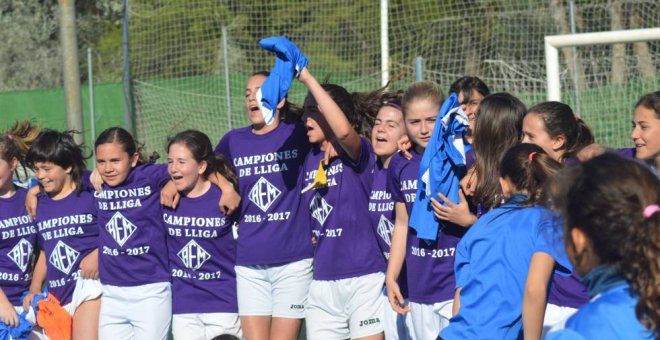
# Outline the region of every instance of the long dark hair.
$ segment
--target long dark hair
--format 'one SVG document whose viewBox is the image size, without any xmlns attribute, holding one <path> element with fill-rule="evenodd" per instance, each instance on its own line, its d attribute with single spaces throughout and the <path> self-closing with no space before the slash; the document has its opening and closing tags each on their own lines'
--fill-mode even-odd
<svg viewBox="0 0 660 340">
<path fill-rule="evenodd" d="M 552 138 L 562 135 L 565 137 L 565 142 L 563 147 L 565 151 L 560 158 L 563 162 L 567 157 L 574 157 L 579 150 L 586 146 L 594 143 L 594 136 L 590 129 L 583 120 L 576 116 L 570 106 L 560 102 L 554 101 L 549 101 L 538 104 L 530 108 L 528 114 L 536 114 L 540 116 L 543 121 L 545 130 Z"/>
<path fill-rule="evenodd" d="M 73 135 L 78 132 L 73 131 L 61 132 L 45 128 L 31 146 L 26 156 L 26 163 L 33 168 L 36 162 L 51 162 L 65 169 L 70 167 L 72 180 L 76 185 L 76 191 L 80 192 L 82 189 L 81 181 L 85 167 L 85 159 L 90 158 L 83 155 L 84 145 L 75 143 Z"/>
<path fill-rule="evenodd" d="M 213 173 L 218 173 L 225 177 L 233 186 L 238 193 L 238 179 L 233 165 L 226 160 L 221 154 L 215 154 L 209 138 L 207 135 L 197 130 L 186 130 L 169 139 L 166 149 L 168 153 L 172 144 L 183 144 L 191 153 L 197 163 L 204 161 L 208 164 L 203 176 L 206 180 Z"/>
<path fill-rule="evenodd" d="M 485 97 L 479 106 L 474 134 L 475 169 L 477 176 L 477 185 L 474 197 L 475 203 L 483 204 L 487 208 L 493 207 L 499 202 L 502 194 L 498 179 L 500 175 L 499 170 L 500 161 L 504 152 L 514 145 L 519 144 L 522 133 L 522 123 L 526 110 L 525 106 L 519 99 L 508 93 L 495 93 Z"/>
<path fill-rule="evenodd" d="M 660 179 L 644 165 L 612 153 L 607 153 L 583 163 L 568 166 L 561 171 L 559 179 L 560 187 L 553 200 L 564 218 L 565 235 L 567 247 L 572 247 L 571 230 L 575 228 L 580 229 L 588 238 L 601 265 L 608 265 L 614 268 L 630 282 L 633 291 L 639 296 L 636 308 L 636 316 L 657 338 L 660 321 L 660 261 L 660 212 L 653 213 L 649 216 L 643 213 L 647 207 L 660 204 Z"/>
</svg>

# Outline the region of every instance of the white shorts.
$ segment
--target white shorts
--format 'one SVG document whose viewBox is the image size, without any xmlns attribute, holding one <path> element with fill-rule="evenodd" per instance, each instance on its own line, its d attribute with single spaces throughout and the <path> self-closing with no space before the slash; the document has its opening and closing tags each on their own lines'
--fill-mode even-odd
<svg viewBox="0 0 660 340">
<path fill-rule="evenodd" d="M 142 339 L 159 340 L 167 340 L 172 313 L 171 285 L 168 281 L 131 287 L 124 287 L 108 285 L 103 285 L 103 294 L 101 300 L 101 304 L 99 324 L 99 340 L 138 340 Z"/>
<path fill-rule="evenodd" d="M 559 330 L 564 329 L 566 321 L 578 310 L 571 307 L 565 307 L 547 303 L 543 323 L 543 327 L 541 339 L 545 338 L 545 335 L 551 331 L 555 331 Z"/>
<path fill-rule="evenodd" d="M 383 300 L 381 294 L 385 276 L 382 272 L 357 277 L 338 280 L 313 280 L 310 287 L 308 303 L 306 307 L 306 323 L 307 339 L 354 339 L 378 334 L 383 332 Z"/>
<path fill-rule="evenodd" d="M 413 330 L 417 339 L 436 339 L 441 330 L 448 326 L 452 315 L 453 299 L 442 302 L 431 304 L 423 304 L 411 302 L 409 303 L 413 326 Z"/>
<path fill-rule="evenodd" d="M 268 316 L 284 318 L 301 319 L 305 317 L 305 308 L 309 287 L 312 280 L 312 258 L 279 265 L 235 266 L 237 281 L 237 293 L 239 316 Z"/>
<path fill-rule="evenodd" d="M 385 339 L 390 340 L 414 340 L 416 339 L 414 335 L 411 313 L 409 312 L 403 315 L 399 314 L 392 309 L 387 296 L 383 296 L 384 320 L 383 322 Z M 404 302 L 404 306 L 409 305 L 407 298 Z"/>
<path fill-rule="evenodd" d="M 210 340 L 219 335 L 226 334 L 231 334 L 242 340 L 243 336 L 239 317 L 237 313 L 208 313 L 194 314 L 174 314 L 172 320 L 172 333 L 174 340 Z"/>
<path fill-rule="evenodd" d="M 86 301 L 93 300 L 102 296 L 103 291 L 103 287 L 99 279 L 93 279 L 83 278 L 79 276 L 76 282 L 71 302 L 63 307 L 72 317 L 76 310 L 80 305 Z"/>
</svg>

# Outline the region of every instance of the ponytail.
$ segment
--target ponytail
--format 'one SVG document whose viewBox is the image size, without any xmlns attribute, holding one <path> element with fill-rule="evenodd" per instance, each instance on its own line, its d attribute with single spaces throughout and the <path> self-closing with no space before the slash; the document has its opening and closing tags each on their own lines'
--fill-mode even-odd
<svg viewBox="0 0 660 340">
<path fill-rule="evenodd" d="M 27 170 L 28 167 L 25 161 L 25 158 L 31 145 L 37 138 L 40 132 L 40 128 L 28 120 L 16 122 L 6 133 L 0 134 L 0 157 L 10 164 L 14 158 L 17 160 L 23 171 L 20 173 L 17 166 L 15 173 L 16 177 L 21 180 L 27 179 L 29 176 Z M 21 177 L 23 175 L 23 179 Z"/>
<path fill-rule="evenodd" d="M 572 228 L 579 228 L 588 238 L 601 265 L 611 266 L 629 282 L 633 292 L 639 297 L 635 308 L 636 316 L 657 338 L 660 321 L 660 286 L 658 282 L 660 275 L 660 210 L 651 214 L 649 208 L 660 204 L 660 179 L 645 166 L 615 154 L 607 153 L 585 162 L 566 167 L 559 176 L 560 188 L 552 199 L 564 217 L 565 237 L 570 237 Z"/>
<path fill-rule="evenodd" d="M 563 103 L 555 101 L 551 101 L 538 104 L 529 109 L 528 114 L 537 114 L 542 118 L 545 130 L 552 138 L 563 135 L 565 139 L 564 148 L 564 152 L 560 158 L 562 162 L 566 160 L 566 158 L 573 157 L 583 148 L 588 145 L 593 144 L 595 140 L 592 132 L 585 122 L 574 114 L 572 109 L 567 105 Z"/>
<path fill-rule="evenodd" d="M 526 191 L 528 196 L 527 204 L 537 204 L 549 202 L 548 194 L 553 191 L 556 176 L 562 166 L 550 156 L 544 152 L 542 148 L 534 144 L 518 144 L 506 151 L 500 163 L 500 176 L 510 180 L 517 190 Z"/>
</svg>

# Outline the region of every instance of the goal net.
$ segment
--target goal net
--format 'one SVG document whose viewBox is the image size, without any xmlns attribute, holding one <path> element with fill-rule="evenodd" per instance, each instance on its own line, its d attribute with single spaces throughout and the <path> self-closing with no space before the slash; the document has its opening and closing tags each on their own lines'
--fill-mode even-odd
<svg viewBox="0 0 660 340">
<path fill-rule="evenodd" d="M 199 0 L 129 0 L 130 71 L 137 135 L 150 149 L 163 153 L 166 136 L 191 127 L 206 132 L 214 143 L 229 129 L 246 125 L 244 102 L 244 83 L 253 72 L 271 69 L 274 57 L 259 49 L 258 40 L 264 37 L 284 34 L 300 46 L 310 59 L 310 68 L 318 78 L 345 86 L 350 91 L 373 90 L 381 85 L 381 29 L 380 2 L 375 0 L 255 1 Z M 415 79 L 415 58 L 423 57 L 423 78 L 437 81 L 445 92 L 452 82 L 463 75 L 476 75 L 486 82 L 493 92 L 509 92 L 519 97 L 529 106 L 545 100 L 547 95 L 544 50 L 544 35 L 570 34 L 572 25 L 576 33 L 655 27 L 660 27 L 660 3 L 652 0 L 574 1 L 572 15 L 570 1 L 548 0 L 506 1 L 479 0 L 464 2 L 427 0 L 399 1 L 388 0 L 389 73 L 393 88 L 403 88 Z M 560 68 L 562 100 L 573 107 L 593 129 L 600 143 L 616 147 L 629 146 L 630 118 L 636 101 L 641 95 L 660 89 L 660 42 L 653 41 L 633 44 L 588 46 L 560 50 Z M 291 101 L 301 103 L 307 91 L 296 82 L 288 96 Z"/>
</svg>

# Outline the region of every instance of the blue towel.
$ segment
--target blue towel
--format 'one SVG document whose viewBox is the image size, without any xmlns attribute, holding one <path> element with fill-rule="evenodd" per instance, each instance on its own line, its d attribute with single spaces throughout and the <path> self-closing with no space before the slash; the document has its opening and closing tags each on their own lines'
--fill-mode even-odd
<svg viewBox="0 0 660 340">
<path fill-rule="evenodd" d="M 460 108 L 457 95 L 453 92 L 445 101 L 440 109 L 433 133 L 422 157 L 418 177 L 418 185 L 416 197 L 409 221 L 409 226 L 417 231 L 417 238 L 436 241 L 440 223 L 448 223 L 435 218 L 430 198 L 435 196 L 438 201 L 443 202 L 437 197 L 437 193 L 441 193 L 453 202 L 459 203 L 460 178 L 465 175 L 466 167 L 464 134 L 468 126 L 467 116 Z"/>
<path fill-rule="evenodd" d="M 308 58 L 302 54 L 299 48 L 285 37 L 281 36 L 276 36 L 263 39 L 259 43 L 262 48 L 276 54 L 275 64 L 269 75 L 266 79 L 257 93 L 257 101 L 261 111 L 265 124 L 270 125 L 275 119 L 275 113 L 278 105 L 286 96 L 293 80 L 308 63 Z"/>
</svg>

